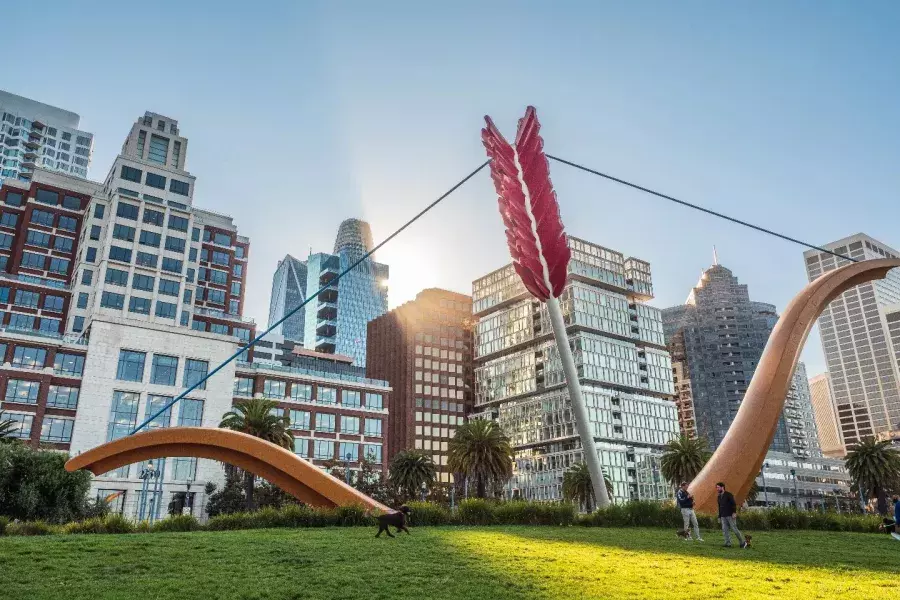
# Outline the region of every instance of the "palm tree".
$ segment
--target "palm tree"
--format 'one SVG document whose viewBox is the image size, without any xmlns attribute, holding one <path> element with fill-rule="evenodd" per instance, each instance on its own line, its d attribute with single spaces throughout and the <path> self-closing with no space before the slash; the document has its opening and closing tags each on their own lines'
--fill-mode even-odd
<svg viewBox="0 0 900 600">
<path fill-rule="evenodd" d="M 406 498 L 415 498 L 423 487 L 432 487 L 436 479 L 436 467 L 430 455 L 418 450 L 405 450 L 400 452 L 392 459 L 389 469 L 389 481 L 395 489 L 399 489 Z"/>
<path fill-rule="evenodd" d="M 454 438 L 450 441 L 448 463 L 450 470 L 461 475 L 465 478 L 473 478 L 476 483 L 476 493 L 479 498 L 485 498 L 488 487 L 495 488 L 506 483 L 512 475 L 513 470 L 512 447 L 509 439 L 495 422 L 481 419 L 476 419 L 458 427 Z"/>
<path fill-rule="evenodd" d="M 277 403 L 271 400 L 257 398 L 238 402 L 232 410 L 224 414 L 219 426 L 251 435 L 290 450 L 293 446 L 293 435 L 289 429 L 289 421 L 287 416 L 279 416 L 273 412 L 277 407 Z M 255 476 L 248 471 L 244 471 L 244 480 L 246 507 L 248 511 L 253 510 L 253 495 Z"/>
<path fill-rule="evenodd" d="M 562 488 L 563 497 L 568 501 L 574 501 L 587 512 L 591 512 L 595 503 L 594 493 L 589 471 L 585 462 L 573 464 L 564 474 Z M 604 481 L 608 496 L 613 498 L 613 485 L 609 478 L 604 473 Z"/>
<path fill-rule="evenodd" d="M 692 438 L 684 434 L 677 438 L 669 441 L 662 456 L 660 465 L 662 474 L 673 487 L 677 488 L 682 481 L 690 482 L 698 475 L 711 456 L 711 452 L 708 450 L 707 443 L 703 438 Z"/>
<path fill-rule="evenodd" d="M 846 458 L 846 467 L 853 480 L 867 493 L 877 498 L 877 505 L 879 513 L 883 515 L 887 513 L 887 495 L 890 490 L 900 487 L 900 453 L 892 449 L 890 440 L 878 441 L 872 437 L 868 437 L 859 442 L 848 451 Z"/>
<path fill-rule="evenodd" d="M 5 442 L 10 441 L 14 439 L 14 433 L 17 429 L 17 423 L 10 419 L 0 421 L 0 442 Z"/>
</svg>

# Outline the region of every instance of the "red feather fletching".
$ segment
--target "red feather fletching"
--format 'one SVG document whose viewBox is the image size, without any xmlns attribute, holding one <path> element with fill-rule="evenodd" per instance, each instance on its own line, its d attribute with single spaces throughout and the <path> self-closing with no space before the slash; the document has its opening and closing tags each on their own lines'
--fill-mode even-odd
<svg viewBox="0 0 900 600">
<path fill-rule="evenodd" d="M 482 131 L 482 141 L 491 160 L 491 174 L 498 197 L 499 208 L 506 230 L 507 240 L 514 267 L 529 292 L 542 301 L 559 296 L 564 288 L 570 254 L 556 196 L 549 175 L 549 165 L 543 150 L 543 141 L 539 134 L 540 126 L 534 107 L 528 107 L 525 116 L 519 120 L 515 144 L 508 143 L 489 117 L 485 117 L 487 125 Z"/>
</svg>

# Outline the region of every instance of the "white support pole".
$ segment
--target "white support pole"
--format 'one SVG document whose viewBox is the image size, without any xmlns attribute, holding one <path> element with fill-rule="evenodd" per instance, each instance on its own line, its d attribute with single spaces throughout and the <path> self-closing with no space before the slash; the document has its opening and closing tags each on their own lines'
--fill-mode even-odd
<svg viewBox="0 0 900 600">
<path fill-rule="evenodd" d="M 562 312 L 559 303 L 556 298 L 550 297 L 546 302 L 558 350 L 566 379 L 571 404 L 574 415 L 576 427 L 583 446 L 583 455 L 589 471 L 596 501 L 599 508 L 604 508 L 610 505 L 610 499 L 607 493 L 605 482 L 590 423 L 586 406 L 581 391 L 581 387 L 570 346 Z"/>
</svg>

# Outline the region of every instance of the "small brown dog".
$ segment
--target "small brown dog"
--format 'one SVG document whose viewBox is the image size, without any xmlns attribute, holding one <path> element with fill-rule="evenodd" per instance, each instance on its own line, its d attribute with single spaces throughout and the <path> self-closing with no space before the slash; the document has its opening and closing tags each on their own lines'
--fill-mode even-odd
<svg viewBox="0 0 900 600">
<path fill-rule="evenodd" d="M 382 532 L 386 532 L 389 537 L 396 537 L 390 532 L 389 527 L 392 526 L 396 528 L 398 533 L 404 531 L 408 534 L 410 534 L 407 524 L 407 516 L 411 511 L 407 505 L 402 505 L 398 511 L 384 514 L 376 517 L 379 527 L 378 531 L 375 537 L 380 537 Z"/>
</svg>

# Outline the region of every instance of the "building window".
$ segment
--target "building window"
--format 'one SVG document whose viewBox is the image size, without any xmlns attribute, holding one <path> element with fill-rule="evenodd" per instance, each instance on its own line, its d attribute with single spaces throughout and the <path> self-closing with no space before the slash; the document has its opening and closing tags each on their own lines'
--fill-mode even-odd
<svg viewBox="0 0 900 600">
<path fill-rule="evenodd" d="M 88 304 L 89 294 L 81 291 L 78 295 L 77 304 L 77 308 L 82 309 L 86 309 Z"/>
<path fill-rule="evenodd" d="M 165 243 L 165 249 L 176 252 L 183 253 L 185 249 L 186 245 L 186 240 L 182 238 L 167 236 Z"/>
<path fill-rule="evenodd" d="M 382 419 L 373 419 L 365 418 L 365 428 L 364 432 L 365 436 L 372 437 L 382 437 Z"/>
<path fill-rule="evenodd" d="M 316 431 L 332 433 L 335 431 L 335 415 L 327 413 L 317 413 L 316 418 L 315 427 Z"/>
<path fill-rule="evenodd" d="M 92 277 L 93 271 L 86 269 L 82 273 L 82 279 L 81 283 L 84 285 L 91 285 L 92 281 Z"/>
<path fill-rule="evenodd" d="M 59 204 L 59 193 L 43 189 L 37 189 L 35 198 L 37 202 L 44 204 L 55 206 Z"/>
<path fill-rule="evenodd" d="M 23 404 L 36 404 L 40 388 L 40 383 L 36 381 L 32 381 L 17 379 L 8 379 L 5 397 L 5 402 L 9 402 Z"/>
<path fill-rule="evenodd" d="M 88 247 L 86 252 L 86 256 L 85 260 L 89 263 L 95 263 L 96 261 L 97 248 L 93 247 Z"/>
<path fill-rule="evenodd" d="M 226 266 L 230 264 L 230 256 L 227 252 L 213 251 L 212 256 L 211 263 L 219 265 L 224 265 Z"/>
<path fill-rule="evenodd" d="M 74 243 L 74 239 L 60 236 L 54 238 L 53 248 L 58 251 L 67 253 L 71 253 Z"/>
<path fill-rule="evenodd" d="M 145 420 L 150 419 L 146 426 L 147 430 L 169 427 L 171 423 L 172 406 L 170 404 L 173 399 L 171 396 L 153 395 L 149 395 L 146 406 L 145 413 Z"/>
<path fill-rule="evenodd" d="M 45 416 L 42 423 L 40 439 L 42 442 L 55 443 L 70 443 L 71 439 L 74 420 L 65 418 Z"/>
<path fill-rule="evenodd" d="M 137 220 L 139 211 L 139 207 L 131 204 L 119 201 L 117 208 L 117 216 L 123 218 L 131 220 Z"/>
<path fill-rule="evenodd" d="M 161 227 L 164 225 L 164 213 L 157 211 L 151 209 L 145 208 L 143 218 L 143 222 L 149 224 Z"/>
<path fill-rule="evenodd" d="M 6 233 L 2 233 L 0 236 L 0 249 L 4 249 L 7 250 L 11 249 L 12 243 L 14 239 L 12 235 Z"/>
<path fill-rule="evenodd" d="M 352 434 L 358 435 L 360 432 L 360 419 L 356 417 L 341 415 L 341 433 Z"/>
<path fill-rule="evenodd" d="M 106 291 L 102 293 L 101 298 L 100 306 L 110 308 L 121 310 L 124 307 L 125 295 Z"/>
<path fill-rule="evenodd" d="M 84 316 L 76 316 L 73 320 L 73 324 L 72 328 L 74 332 L 82 332 L 84 327 Z"/>
<path fill-rule="evenodd" d="M 154 254 L 138 251 L 136 259 L 136 265 L 151 268 L 156 268 L 158 260 L 158 256 Z"/>
<path fill-rule="evenodd" d="M 200 360 L 188 359 L 186 361 L 183 382 L 184 387 L 190 387 L 199 382 L 204 378 L 205 378 L 208 372 L 208 362 Z M 206 383 L 205 381 L 198 386 L 198 389 L 205 390 L 206 388 Z"/>
<path fill-rule="evenodd" d="M 30 439 L 34 415 L 30 413 L 26 414 L 20 413 L 0 412 L 0 421 L 9 420 L 13 422 L 13 427 L 9 434 L 10 437 L 21 439 Z"/>
<path fill-rule="evenodd" d="M 48 271 L 52 273 L 63 275 L 68 274 L 70 264 L 70 260 L 54 257 L 52 257 L 50 263 Z"/>
<path fill-rule="evenodd" d="M 283 399 L 285 396 L 285 381 L 265 379 L 264 384 L 264 397 L 271 399 Z"/>
<path fill-rule="evenodd" d="M 177 314 L 177 304 L 157 301 L 155 315 L 159 317 L 172 319 L 176 318 Z"/>
<path fill-rule="evenodd" d="M 311 413 L 308 411 L 295 410 L 291 409 L 289 414 L 290 416 L 290 428 L 295 429 L 306 430 L 310 430 L 310 421 Z"/>
<path fill-rule="evenodd" d="M 57 227 L 62 230 L 71 231 L 73 232 L 77 230 L 77 221 L 75 218 L 67 216 L 59 216 Z"/>
<path fill-rule="evenodd" d="M 155 282 L 155 278 L 151 276 L 135 273 L 132 278 L 132 288 L 137 290 L 148 291 L 153 291 Z"/>
<path fill-rule="evenodd" d="M 126 248 L 115 246 L 110 246 L 109 252 L 109 256 L 110 260 L 114 260 L 126 263 L 130 263 L 132 255 L 132 250 Z"/>
<path fill-rule="evenodd" d="M 150 299 L 132 296 L 129 301 L 129 312 L 139 314 L 150 315 L 151 301 Z"/>
<path fill-rule="evenodd" d="M 30 252 L 23 252 L 20 264 L 21 267 L 31 269 L 44 271 L 46 263 L 46 255 L 37 254 Z"/>
<path fill-rule="evenodd" d="M 142 171 L 138 169 L 124 165 L 123 165 L 121 169 L 120 175 L 122 179 L 133 182 L 140 183 L 142 176 Z"/>
<path fill-rule="evenodd" d="M 165 271 L 176 273 L 180 274 L 183 269 L 183 261 L 175 259 L 166 257 L 163 257 L 161 269 Z"/>
<path fill-rule="evenodd" d="M 117 286 L 127 287 L 128 283 L 128 273 L 129 272 L 109 267 L 106 271 L 105 282 Z"/>
<path fill-rule="evenodd" d="M 47 350 L 42 348 L 37 348 L 25 346 L 16 346 L 14 352 L 12 363 L 12 367 L 34 369 L 43 369 L 46 360 Z"/>
<path fill-rule="evenodd" d="M 185 196 L 189 195 L 189 183 L 171 179 L 170 184 L 169 190 L 174 193 Z"/>
<path fill-rule="evenodd" d="M 343 461 L 356 462 L 359 458 L 358 454 L 359 448 L 359 443 L 341 442 L 339 448 L 340 453 L 339 460 Z"/>
<path fill-rule="evenodd" d="M 119 380 L 128 381 L 141 382 L 143 378 L 144 366 L 146 353 L 126 350 L 121 350 L 119 358 L 116 378 Z"/>
<path fill-rule="evenodd" d="M 50 244 L 50 234 L 45 232 L 34 230 L 28 230 L 26 238 L 26 244 L 39 247 L 48 248 Z"/>
<path fill-rule="evenodd" d="M 79 388 L 55 385 L 50 385 L 47 402 L 47 407 L 66 409 L 76 409 L 78 404 Z"/>
<path fill-rule="evenodd" d="M 337 392 L 335 388 L 323 387 L 319 386 L 317 390 L 317 398 L 318 402 L 325 404 L 335 404 L 336 402 Z"/>
<path fill-rule="evenodd" d="M 164 165 L 166 164 L 168 149 L 169 139 L 155 134 L 151 134 L 147 159 L 149 161 Z"/>
<path fill-rule="evenodd" d="M 329 460 L 334 458 L 334 441 L 315 440 L 314 444 L 315 446 L 314 458 L 321 460 Z"/>
<path fill-rule="evenodd" d="M 2 216 L 0 216 L 0 226 L 11 228 L 15 228 L 18 220 L 18 215 L 14 213 L 2 213 Z"/>
<path fill-rule="evenodd" d="M 39 303 L 40 293 L 26 290 L 20 289 L 16 291 L 14 303 L 17 306 L 33 308 L 37 308 Z"/>
<path fill-rule="evenodd" d="M 342 405 L 348 407 L 361 407 L 360 397 L 361 395 L 359 391 L 351 390 L 342 390 Z"/>
<path fill-rule="evenodd" d="M 90 239 L 96 241 L 100 239 L 101 231 L 101 227 L 97 225 L 92 225 L 90 232 Z"/>
<path fill-rule="evenodd" d="M 234 396 L 253 397 L 254 394 L 253 389 L 253 378 L 237 377 L 234 383 Z"/>
<path fill-rule="evenodd" d="M 83 372 L 85 356 L 77 354 L 71 354 L 59 352 L 54 359 L 54 370 L 57 375 L 68 376 L 81 376 Z"/>
<path fill-rule="evenodd" d="M 136 232 L 135 228 L 123 224 L 115 223 L 113 230 L 113 237 L 116 239 L 132 242 L 134 241 Z"/>
<path fill-rule="evenodd" d="M 8 329 L 29 331 L 34 329 L 35 316 L 31 315 L 28 315 L 16 313 L 11 313 L 8 325 Z"/>
<path fill-rule="evenodd" d="M 365 460 L 374 464 L 382 464 L 382 444 L 363 444 L 363 456 Z"/>
<path fill-rule="evenodd" d="M 114 391 L 108 427 L 107 441 L 111 441 L 129 435 L 136 425 L 136 421 L 138 412 L 140 395 L 134 392 Z"/>
<path fill-rule="evenodd" d="M 150 383 L 158 385 L 175 386 L 178 364 L 178 357 L 154 354 L 152 363 Z"/>
<path fill-rule="evenodd" d="M 56 334 L 60 332 L 61 320 L 43 317 L 39 321 L 39 326 L 38 330 L 45 333 Z"/>
<path fill-rule="evenodd" d="M 6 203 L 12 206 L 23 206 L 23 197 L 21 193 L 15 193 L 11 191 L 7 193 L 5 200 Z"/>
<path fill-rule="evenodd" d="M 309 440 L 302 438 L 294 438 L 294 453 L 303 458 L 309 458 Z"/>
<path fill-rule="evenodd" d="M 175 215 L 170 215 L 168 222 L 168 228 L 179 231 L 186 232 L 188 229 L 188 219 L 186 218 Z"/>
<path fill-rule="evenodd" d="M 183 398 L 181 404 L 178 425 L 184 427 L 200 427 L 202 424 L 202 420 L 204 404 L 203 400 L 187 398 Z"/>
<path fill-rule="evenodd" d="M 95 207 L 94 213 L 94 217 L 98 219 L 102 219 L 104 218 L 105 210 L 105 205 L 101 204 L 96 204 Z"/>
<path fill-rule="evenodd" d="M 165 189 L 166 179 L 165 177 L 151 172 L 147 172 L 145 179 L 146 185 L 159 189 Z"/>
<path fill-rule="evenodd" d="M 312 397 L 312 386 L 308 384 L 292 383 L 290 394 L 293 401 L 309 401 Z"/>
<path fill-rule="evenodd" d="M 161 278 L 159 281 L 158 290 L 160 294 L 170 296 L 178 296 L 180 291 L 180 283 L 176 281 L 164 279 Z"/>
<path fill-rule="evenodd" d="M 147 230 L 142 230 L 139 237 L 139 244 L 153 247 L 158 248 L 161 242 L 161 235 L 157 233 Z"/>
</svg>

